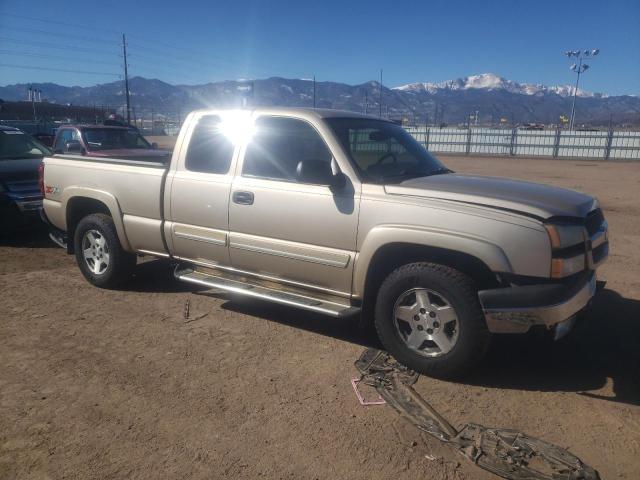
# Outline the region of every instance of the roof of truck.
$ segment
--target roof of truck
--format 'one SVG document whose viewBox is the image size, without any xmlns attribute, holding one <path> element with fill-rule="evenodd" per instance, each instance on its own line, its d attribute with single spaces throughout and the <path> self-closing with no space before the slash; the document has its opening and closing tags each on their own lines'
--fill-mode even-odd
<svg viewBox="0 0 640 480">
<path fill-rule="evenodd" d="M 246 111 L 256 113 L 288 115 L 289 114 L 314 116 L 320 118 L 365 118 L 383 120 L 381 117 L 349 111 L 332 109 L 303 107 L 257 107 L 250 109 L 205 109 L 195 110 L 199 113 L 218 113 L 236 111 Z"/>
<path fill-rule="evenodd" d="M 61 128 L 90 128 L 109 129 L 124 130 L 132 129 L 135 127 L 129 126 L 110 125 L 94 124 L 63 124 L 58 127 Z"/>
</svg>

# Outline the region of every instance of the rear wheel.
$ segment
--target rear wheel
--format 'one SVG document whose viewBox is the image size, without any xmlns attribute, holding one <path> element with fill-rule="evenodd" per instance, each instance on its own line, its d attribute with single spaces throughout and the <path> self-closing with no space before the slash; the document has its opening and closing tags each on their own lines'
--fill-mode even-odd
<svg viewBox="0 0 640 480">
<path fill-rule="evenodd" d="M 466 373 L 482 358 L 488 345 L 490 337 L 477 297 L 477 293 L 472 280 L 462 273 L 443 265 L 421 262 L 405 265 L 395 270 L 385 279 L 378 292 L 375 314 L 375 324 L 378 335 L 385 348 L 398 360 L 417 372 L 436 377 L 455 377 Z"/>
<path fill-rule="evenodd" d="M 112 288 L 129 279 L 136 264 L 136 255 L 125 251 L 119 241 L 116 229 L 112 219 L 106 214 L 92 214 L 83 218 L 78 224 L 74 236 L 74 247 L 77 264 L 86 279 L 93 285 L 104 288 Z"/>
</svg>

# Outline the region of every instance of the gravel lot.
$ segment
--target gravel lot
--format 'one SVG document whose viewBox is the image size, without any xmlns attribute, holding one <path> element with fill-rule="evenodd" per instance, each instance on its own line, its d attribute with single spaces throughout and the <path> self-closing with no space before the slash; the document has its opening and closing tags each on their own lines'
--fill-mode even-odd
<svg viewBox="0 0 640 480">
<path fill-rule="evenodd" d="M 70 256 L 51 244 L 41 232 L 0 242 L 0 479 L 222 478 L 327 479 L 494 479 L 436 440 L 417 431 L 386 406 L 359 407 L 349 382 L 355 371 L 352 365 L 365 346 L 375 345 L 375 339 L 352 321 L 341 321 L 256 302 L 239 302 L 173 282 L 167 264 L 156 260 L 142 261 L 132 282 L 119 291 L 98 290 L 84 281 Z M 581 324 L 567 339 L 549 346 L 529 337 L 497 337 L 487 359 L 465 383 L 450 383 L 421 377 L 415 388 L 457 427 L 469 422 L 498 427 L 514 428 L 563 446 L 599 470 L 603 478 L 640 479 L 640 163 L 602 163 L 575 161 L 442 157 L 456 171 L 523 178 L 586 191 L 599 197 L 611 227 L 611 257 L 599 276 L 608 283 Z M 183 319 L 185 301 L 190 300 L 190 321 Z"/>
</svg>

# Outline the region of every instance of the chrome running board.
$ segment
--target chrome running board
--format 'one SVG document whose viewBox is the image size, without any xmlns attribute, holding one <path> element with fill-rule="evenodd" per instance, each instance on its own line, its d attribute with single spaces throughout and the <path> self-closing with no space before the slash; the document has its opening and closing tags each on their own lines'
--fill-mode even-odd
<svg viewBox="0 0 640 480">
<path fill-rule="evenodd" d="M 181 264 L 177 266 L 174 275 L 178 280 L 224 291 L 299 308 L 339 318 L 347 317 L 360 313 L 360 308 L 352 305 L 348 299 L 335 296 L 287 286 L 274 282 L 262 283 L 254 280 L 250 280 L 245 276 L 236 276 L 223 271 L 210 268 L 204 268 Z"/>
</svg>

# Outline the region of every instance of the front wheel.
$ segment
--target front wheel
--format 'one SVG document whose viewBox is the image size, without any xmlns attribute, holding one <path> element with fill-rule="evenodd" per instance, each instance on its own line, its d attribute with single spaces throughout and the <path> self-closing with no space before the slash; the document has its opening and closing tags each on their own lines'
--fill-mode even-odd
<svg viewBox="0 0 640 480">
<path fill-rule="evenodd" d="M 83 275 L 91 284 L 103 288 L 112 288 L 129 279 L 136 264 L 136 256 L 124 250 L 121 245 L 112 218 L 104 214 L 92 214 L 85 217 L 78 223 L 74 236 L 74 248 L 77 263 Z"/>
<path fill-rule="evenodd" d="M 375 312 L 375 324 L 378 335 L 385 348 L 399 361 L 415 371 L 434 377 L 449 378 L 459 376 L 469 371 L 483 356 L 487 348 L 490 338 L 477 296 L 477 292 L 471 279 L 458 271 L 443 265 L 421 262 L 402 266 L 392 272 L 383 282 L 378 293 Z"/>
</svg>

